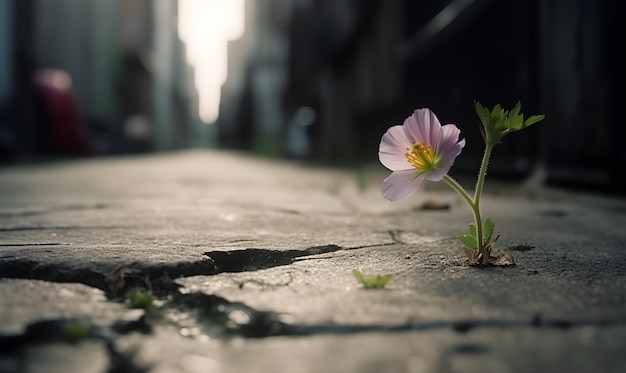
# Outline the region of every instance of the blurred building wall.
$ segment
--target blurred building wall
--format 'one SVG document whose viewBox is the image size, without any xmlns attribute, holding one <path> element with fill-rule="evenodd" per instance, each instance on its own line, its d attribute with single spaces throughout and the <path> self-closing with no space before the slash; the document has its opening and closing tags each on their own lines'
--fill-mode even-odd
<svg viewBox="0 0 626 373">
<path fill-rule="evenodd" d="M 477 100 L 490 107 L 500 103 L 507 108 L 512 108 L 517 101 L 521 101 L 523 110 L 526 115 L 540 112 L 540 77 L 537 66 L 539 59 L 536 33 L 539 27 L 533 8 L 533 0 L 513 0 L 504 2 L 495 0 L 453 0 L 440 3 L 430 2 L 430 6 L 423 10 L 415 3 L 406 0 L 405 16 L 406 22 L 405 35 L 401 45 L 405 86 L 403 97 L 404 112 L 411 113 L 410 107 L 431 107 L 442 122 L 456 124 L 467 141 L 462 157 L 457 160 L 454 170 L 471 172 L 477 169 L 481 159 L 484 143 L 478 130 L 479 122 L 474 110 L 473 101 Z M 518 177 L 532 173 L 539 154 L 539 133 L 532 127 L 521 134 L 512 134 L 496 149 L 490 168 L 490 175 Z"/>
<path fill-rule="evenodd" d="M 626 170 L 626 149 L 622 142 L 626 132 L 619 114 L 620 106 L 618 99 L 619 93 L 626 82 L 624 75 L 626 61 L 620 51 L 623 43 L 623 32 L 624 2 L 609 0 L 588 0 L 573 2 L 562 0 L 538 1 L 541 30 L 542 108 L 547 116 L 546 125 L 542 126 L 542 150 L 548 172 L 548 178 L 561 183 L 612 184 L 614 188 L 626 193 L 626 181 L 623 175 Z"/>
<path fill-rule="evenodd" d="M 154 72 L 153 55 L 153 4 L 151 0 L 118 0 L 118 23 L 117 36 L 121 55 L 119 76 L 117 80 L 117 89 L 120 100 L 122 123 L 119 131 L 125 134 L 124 148 L 139 151 L 147 151 L 154 148 L 152 123 L 151 119 L 154 115 L 153 108 Z"/>
<path fill-rule="evenodd" d="M 267 12 L 278 0 L 249 1 L 246 36 L 229 44 L 229 75 L 224 87 L 219 121 L 224 145 L 253 150 L 265 135 L 275 136 L 283 155 L 298 155 L 334 163 L 375 161 L 380 137 L 389 126 L 400 123 L 417 108 L 430 107 L 443 123 L 457 123 L 468 143 L 454 169 L 460 171 L 474 171 L 480 162 L 483 146 L 473 105 L 475 99 L 490 107 L 498 103 L 510 109 L 520 99 L 525 115 L 546 113 L 546 121 L 519 134 L 512 134 L 497 148 L 491 169 L 491 175 L 521 177 L 546 171 L 548 180 L 562 179 L 569 183 L 586 182 L 617 185 L 626 167 L 626 149 L 616 139 L 623 138 L 624 131 L 617 116 L 618 87 L 624 84 L 624 61 L 618 57 L 624 2 L 617 0 L 513 0 L 509 1 L 479 0 L 416 1 L 412 0 L 296 0 L 288 2 L 286 19 L 277 20 L 275 13 Z M 303 143 L 307 144 L 293 153 L 293 143 Z M 276 92 L 282 85 L 283 92 L 277 100 Z M 278 132 L 274 126 L 279 122 L 283 130 Z M 300 135 L 290 137 L 295 127 Z M 307 112 L 306 121 L 299 115 Z"/>
<path fill-rule="evenodd" d="M 10 98 L 12 90 L 12 61 L 11 59 L 13 46 L 12 43 L 13 32 L 12 13 L 12 2 L 8 1 L 0 2 L 0 108 L 4 108 Z"/>
<path fill-rule="evenodd" d="M 316 119 L 301 131 L 309 131 L 311 155 L 328 159 L 352 160 L 358 152 L 356 139 L 350 134 L 360 117 L 370 114 L 361 111 L 365 106 L 375 111 L 381 106 L 390 105 L 399 94 L 401 82 L 395 50 L 401 31 L 401 9 L 397 1 L 337 1 L 253 0 L 246 2 L 246 25 L 244 37 L 229 43 L 229 65 L 228 78 L 223 87 L 219 121 L 222 143 L 228 146 L 259 151 L 276 155 L 290 155 L 289 135 L 298 125 L 297 114 L 301 108 L 310 109 Z M 301 155 L 302 151 L 293 150 Z"/>
<path fill-rule="evenodd" d="M 15 135 L 12 128 L 14 119 L 10 109 L 13 92 L 13 78 L 12 80 L 13 67 L 12 55 L 13 45 L 12 2 L 0 2 L 0 156 L 5 153 L 9 152 L 15 142 Z"/>
<path fill-rule="evenodd" d="M 251 149 L 252 143 L 250 132 L 252 116 L 246 89 L 248 64 L 253 51 L 253 41 L 246 31 L 240 39 L 229 41 L 227 47 L 227 79 L 221 88 L 218 124 L 219 130 L 218 136 L 220 145 L 240 149 Z M 248 30 L 254 16 L 253 8 L 246 1 L 245 8 L 245 29 Z"/>
<path fill-rule="evenodd" d="M 33 4 L 34 0 L 9 0 L 3 2 L 11 21 L 6 25 L 10 39 L 10 49 L 5 57 L 9 62 L 11 78 L 9 105 L 5 112 L 4 128 L 5 138 L 3 156 L 10 157 L 18 153 L 38 151 L 38 137 L 34 90 L 31 81 L 34 68 L 34 61 L 32 52 L 33 38 Z"/>
<path fill-rule="evenodd" d="M 385 112 L 399 100 L 402 92 L 402 73 L 397 48 L 402 36 L 402 27 L 403 23 L 401 2 L 393 1 L 368 0 L 356 2 L 324 2 L 312 3 L 317 7 L 327 7 L 330 14 L 319 27 L 329 29 L 318 43 L 327 44 L 322 51 L 322 65 L 317 72 L 319 82 L 309 81 L 319 87 L 312 90 L 318 96 L 313 99 L 319 102 L 317 132 L 312 142 L 315 156 L 322 159 L 343 162 L 357 162 L 367 156 L 363 145 L 367 138 L 367 122 Z M 300 17 L 307 17 L 306 10 Z M 297 24 L 302 19 L 292 21 Z M 300 53 L 294 49 L 293 53 Z M 324 29 L 317 31 L 323 33 Z"/>
<path fill-rule="evenodd" d="M 135 80 L 137 94 L 128 98 L 136 102 L 136 106 L 126 105 L 126 117 L 132 120 L 126 123 L 131 129 L 139 126 L 140 120 L 148 120 L 150 127 L 149 136 L 152 150 L 168 150 L 184 148 L 192 143 L 193 130 L 198 124 L 198 94 L 194 81 L 194 70 L 187 60 L 185 43 L 178 36 L 178 0 L 118 0 L 123 10 L 120 16 L 124 23 L 121 43 L 123 44 L 125 67 L 131 70 L 125 74 L 124 87 L 126 79 Z"/>
<path fill-rule="evenodd" d="M 218 122 L 221 141 L 224 145 L 242 149 L 252 149 L 265 154 L 280 155 L 283 144 L 283 123 L 284 119 L 281 104 L 281 100 L 286 73 L 287 48 L 286 29 L 290 10 L 293 0 L 247 0 L 245 4 L 245 31 L 242 38 L 228 43 L 228 78 L 222 88 L 222 97 Z"/>
<path fill-rule="evenodd" d="M 59 0 L 55 1 L 37 0 L 35 4 L 35 59 L 40 67 L 60 69 L 70 73 L 72 80 L 72 89 L 80 106 L 87 115 L 118 121 L 114 98 L 114 87 L 112 83 L 115 77 L 114 63 L 116 59 L 115 52 L 115 36 L 111 31 L 116 29 L 115 1 L 104 1 Z"/>
<path fill-rule="evenodd" d="M 71 79 L 71 92 L 84 125 L 93 138 L 94 152 L 111 153 L 174 149 L 187 146 L 190 142 L 190 126 L 197 125 L 198 94 L 193 81 L 193 68 L 187 63 L 185 46 L 178 36 L 177 23 L 178 0 L 121 0 L 99 1 L 67 0 L 9 0 L 1 2 L 0 15 L 14 22 L 0 22 L 0 70 L 1 78 L 0 93 L 5 95 L 10 86 L 17 87 L 10 92 L 16 113 L 11 129 L 17 138 L 13 153 L 35 153 L 49 150 L 64 152 L 63 149 L 42 149 L 46 136 L 57 128 L 41 109 L 40 97 L 33 85 L 34 74 L 40 69 L 52 69 L 68 73 Z M 8 71 L 10 80 L 4 78 Z"/>
<path fill-rule="evenodd" d="M 152 5 L 154 14 L 155 25 L 159 25 L 153 29 L 153 74 L 153 87 L 152 94 L 153 98 L 152 127 L 153 146 L 158 149 L 174 149 L 178 140 L 175 128 L 179 123 L 172 123 L 174 116 L 174 106 L 171 89 L 174 85 L 174 45 L 176 34 L 176 24 L 177 0 L 154 0 Z"/>
</svg>

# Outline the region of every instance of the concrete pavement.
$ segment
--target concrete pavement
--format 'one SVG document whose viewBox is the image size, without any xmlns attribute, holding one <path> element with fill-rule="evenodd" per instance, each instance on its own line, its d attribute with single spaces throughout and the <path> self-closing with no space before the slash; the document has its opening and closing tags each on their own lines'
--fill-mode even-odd
<svg viewBox="0 0 626 373">
<path fill-rule="evenodd" d="M 441 184 L 430 184 L 405 202 L 389 203 L 380 196 L 380 184 L 388 172 L 374 165 L 365 172 L 310 167 L 215 151 L 190 151 L 170 154 L 72 161 L 0 168 L 0 372 L 571 372 L 626 372 L 626 201 L 538 187 L 523 187 L 487 181 L 483 209 L 501 235 L 498 246 L 513 255 L 517 266 L 481 269 L 466 266 L 456 236 L 465 230 L 472 217 L 462 200 Z M 371 275 L 391 273 L 395 276 L 384 290 L 364 290 L 351 274 L 354 268 Z M 143 289 L 155 297 L 148 310 L 133 308 L 128 289 Z M 447 209 L 422 209 L 425 202 Z"/>
</svg>

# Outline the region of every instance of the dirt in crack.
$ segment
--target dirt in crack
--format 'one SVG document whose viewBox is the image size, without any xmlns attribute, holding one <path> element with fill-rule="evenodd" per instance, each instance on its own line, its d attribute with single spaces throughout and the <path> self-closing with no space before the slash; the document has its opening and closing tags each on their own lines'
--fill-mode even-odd
<svg viewBox="0 0 626 373">
<path fill-rule="evenodd" d="M 344 249 L 340 246 L 334 245 L 326 245 L 322 246 L 311 247 L 304 250 L 276 250 L 258 249 L 252 248 L 240 250 L 226 251 L 212 251 L 206 252 L 203 254 L 207 256 L 215 263 L 215 273 L 230 272 L 239 272 L 252 271 L 286 265 L 292 264 L 297 258 L 338 251 Z"/>
</svg>

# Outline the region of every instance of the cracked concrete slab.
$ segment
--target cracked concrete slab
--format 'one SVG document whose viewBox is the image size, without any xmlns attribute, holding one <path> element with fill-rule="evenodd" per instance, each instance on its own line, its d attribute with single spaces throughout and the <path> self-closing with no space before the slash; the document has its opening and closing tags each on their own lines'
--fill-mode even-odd
<svg viewBox="0 0 626 373">
<path fill-rule="evenodd" d="M 5 279 L 0 279 L 0 326 L 0 335 L 15 334 L 23 332 L 28 325 L 40 320 L 59 319 L 88 319 L 89 323 L 103 327 L 109 326 L 117 321 L 137 318 L 136 312 L 129 310 L 122 304 L 108 301 L 103 291 L 82 284 L 72 283 L 53 283 L 45 281 Z"/>
<path fill-rule="evenodd" d="M 172 330 L 160 330 L 149 340 L 139 340 L 130 336 L 122 342 L 127 348 L 136 348 L 137 359 L 145 363 L 150 362 L 154 363 L 153 372 L 219 372 L 224 373 L 252 371 L 257 372 L 379 372 L 402 373 L 429 372 L 583 372 L 598 371 L 615 373 L 622 372 L 626 365 L 626 359 L 623 355 L 623 340 L 626 335 L 624 327 L 612 328 L 587 327 L 568 331 L 525 328 L 481 329 L 468 333 L 459 333 L 449 330 L 410 331 L 399 333 L 376 333 L 325 335 L 316 335 L 308 337 L 276 337 L 269 339 L 237 339 L 224 342 L 209 339 L 198 341 L 184 337 Z M 167 358 L 162 352 L 165 347 L 168 352 Z M 602 349 L 593 348 L 601 344 Z"/>
<path fill-rule="evenodd" d="M 114 372 L 368 372 L 549 372 L 625 371 L 623 353 L 626 322 L 626 203 L 621 199 L 487 181 L 483 215 L 492 217 L 501 236 L 497 246 L 514 256 L 516 267 L 479 269 L 467 267 L 455 236 L 464 231 L 472 217 L 461 199 L 438 184 L 430 184 L 409 200 L 392 204 L 380 197 L 379 186 L 387 171 L 372 166 L 365 181 L 349 170 L 325 169 L 213 151 L 196 151 L 148 156 L 74 161 L 0 168 L 0 346 L 0 370 L 10 372 L 43 372 L 41 366 L 68 371 L 84 371 L 84 360 L 63 358 L 72 352 L 93 357 L 93 371 Z M 136 287 L 146 289 L 156 296 L 155 307 L 149 311 L 131 309 L 124 302 L 124 291 Z M 385 290 L 364 290 L 351 274 L 354 268 L 368 274 L 395 274 Z M 77 320 L 86 331 L 78 341 L 69 337 Z M 108 275 L 121 268 L 130 269 L 117 278 L 118 288 L 112 287 Z M 440 209 L 425 209 L 421 206 L 445 206 Z"/>
</svg>

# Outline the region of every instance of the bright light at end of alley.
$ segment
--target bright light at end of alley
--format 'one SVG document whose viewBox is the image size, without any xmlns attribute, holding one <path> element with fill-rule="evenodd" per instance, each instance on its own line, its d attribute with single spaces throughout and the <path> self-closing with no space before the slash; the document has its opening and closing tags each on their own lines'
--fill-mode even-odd
<svg viewBox="0 0 626 373">
<path fill-rule="evenodd" d="M 227 68 L 227 41 L 236 39 L 241 37 L 244 31 L 244 0 L 179 0 L 179 35 L 186 44 L 188 61 L 195 67 L 195 82 L 199 95 L 199 104 L 200 118 L 207 123 L 212 123 L 218 118 L 221 87 L 226 80 Z"/>
</svg>

